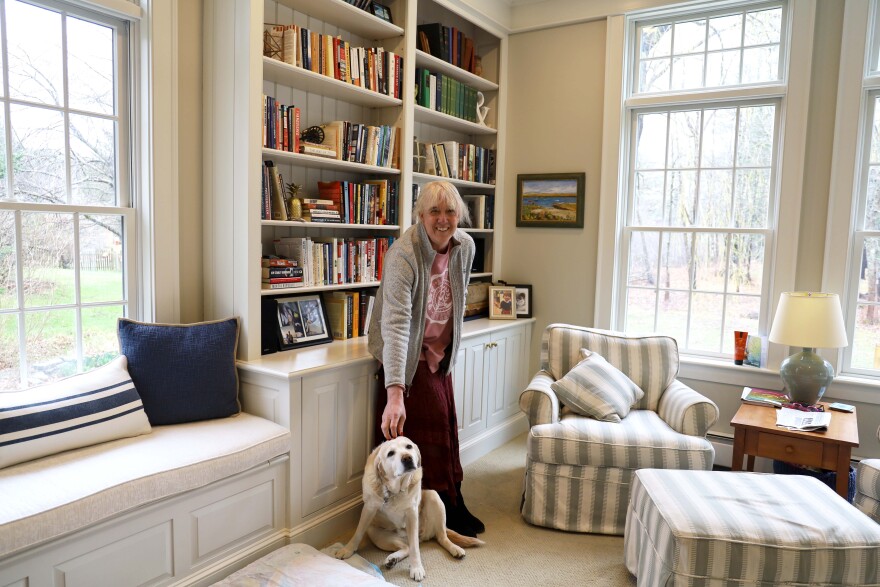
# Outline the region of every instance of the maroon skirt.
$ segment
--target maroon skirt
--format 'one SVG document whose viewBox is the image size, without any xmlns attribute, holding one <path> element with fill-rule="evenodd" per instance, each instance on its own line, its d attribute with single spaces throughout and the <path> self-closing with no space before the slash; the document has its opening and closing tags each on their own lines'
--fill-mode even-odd
<svg viewBox="0 0 880 587">
<path fill-rule="evenodd" d="M 458 429 L 453 388 L 451 375 L 445 375 L 440 371 L 432 374 L 425 361 L 420 361 L 412 383 L 406 390 L 404 400 L 406 415 L 403 434 L 418 446 L 422 457 L 423 473 L 422 487 L 448 493 L 454 499 L 457 495 L 456 483 L 461 483 L 463 476 L 459 453 Z M 377 445 L 385 440 L 381 429 L 382 416 L 387 402 L 387 391 L 385 387 L 384 370 L 380 368 L 378 375 L 379 390 L 377 390 L 375 440 Z"/>
</svg>

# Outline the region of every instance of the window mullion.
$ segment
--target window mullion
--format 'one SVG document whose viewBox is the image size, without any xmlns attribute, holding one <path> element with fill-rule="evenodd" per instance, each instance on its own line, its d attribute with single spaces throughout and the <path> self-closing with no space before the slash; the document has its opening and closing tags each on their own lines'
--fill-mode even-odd
<svg viewBox="0 0 880 587">
<path fill-rule="evenodd" d="M 25 387 L 27 380 L 27 360 L 25 308 L 24 287 L 24 276 L 22 246 L 22 222 L 21 218 L 22 212 L 16 211 L 14 215 L 16 283 L 16 291 L 18 312 L 19 342 L 19 372 L 21 385 Z"/>
</svg>

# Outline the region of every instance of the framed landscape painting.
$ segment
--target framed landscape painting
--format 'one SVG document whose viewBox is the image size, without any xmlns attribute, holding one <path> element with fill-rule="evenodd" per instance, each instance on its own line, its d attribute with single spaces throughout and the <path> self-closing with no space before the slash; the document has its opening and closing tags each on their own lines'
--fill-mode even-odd
<svg viewBox="0 0 880 587">
<path fill-rule="evenodd" d="M 584 227 L 585 173 L 561 173 L 557 174 L 518 174 L 517 179 L 517 211 L 516 226 L 521 227 L 539 227 L 580 228 Z"/>
</svg>

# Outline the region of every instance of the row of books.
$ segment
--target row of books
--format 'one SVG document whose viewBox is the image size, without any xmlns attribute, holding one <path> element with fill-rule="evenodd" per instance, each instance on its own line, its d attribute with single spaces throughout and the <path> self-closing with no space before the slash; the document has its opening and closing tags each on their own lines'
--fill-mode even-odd
<svg viewBox="0 0 880 587">
<path fill-rule="evenodd" d="M 265 257 L 261 259 L 261 283 L 263 288 L 272 289 L 282 289 L 298 287 L 302 287 L 304 281 L 303 276 L 304 272 L 302 267 L 299 267 L 297 262 L 293 260 L 275 257 L 273 258 Z"/>
<path fill-rule="evenodd" d="M 332 157 L 339 160 L 383 167 L 399 168 L 399 130 L 396 126 L 384 125 L 374 126 L 348 121 L 329 121 L 321 126 L 324 133 L 324 139 L 321 144 L 333 151 Z"/>
<path fill-rule="evenodd" d="M 268 57 L 366 89 L 396 98 L 402 97 L 402 85 L 403 57 L 380 47 L 354 47 L 340 37 L 321 33 L 296 25 L 265 24 L 263 54 Z"/>
<path fill-rule="evenodd" d="M 303 237 L 283 237 L 274 241 L 276 255 L 296 261 L 297 265 L 303 268 L 303 285 L 307 287 L 343 284 L 377 282 L 381 279 L 384 256 L 395 237 L 356 238 L 318 237 L 301 236 Z"/>
<path fill-rule="evenodd" d="M 417 142 L 417 152 L 414 163 L 414 171 L 438 176 L 489 184 L 495 184 L 495 150 L 471 144 L 461 143 L 457 141 L 444 141 L 437 143 L 425 143 Z"/>
<path fill-rule="evenodd" d="M 494 196 L 482 194 L 462 194 L 462 198 L 467 206 L 471 219 L 470 227 L 480 229 L 490 229 L 494 228 Z"/>
<path fill-rule="evenodd" d="M 375 294 L 364 291 L 335 291 L 325 293 L 324 300 L 327 311 L 330 332 L 335 340 L 344 340 L 368 335 L 370 320 L 375 300 Z"/>
<path fill-rule="evenodd" d="M 300 152 L 301 116 L 301 111 L 299 107 L 281 104 L 273 97 L 263 94 L 263 147 L 290 152 Z"/>
<path fill-rule="evenodd" d="M 423 51 L 472 73 L 478 73 L 477 64 L 478 58 L 475 53 L 475 44 L 473 40 L 465 35 L 455 27 L 444 26 L 440 23 L 428 23 L 417 26 L 418 40 L 418 48 Z"/>
<path fill-rule="evenodd" d="M 398 182 L 386 179 L 372 179 L 360 183 L 344 181 L 318 182 L 318 194 L 323 203 L 331 202 L 334 207 L 340 212 L 340 222 L 356 224 L 392 225 L 398 224 Z"/>
<path fill-rule="evenodd" d="M 472 122 L 477 122 L 477 90 L 451 77 L 438 73 L 433 73 L 424 68 L 416 68 L 416 87 L 415 104 Z"/>
</svg>

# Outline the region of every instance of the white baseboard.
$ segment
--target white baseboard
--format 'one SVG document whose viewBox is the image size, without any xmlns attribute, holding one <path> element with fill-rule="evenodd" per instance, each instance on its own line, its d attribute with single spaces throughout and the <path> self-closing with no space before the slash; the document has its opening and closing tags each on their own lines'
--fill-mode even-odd
<svg viewBox="0 0 880 587">
<path fill-rule="evenodd" d="M 525 414 L 519 413 L 505 421 L 467 440 L 460 445 L 460 458 L 462 466 L 466 466 L 518 436 L 528 431 L 528 422 Z"/>
<path fill-rule="evenodd" d="M 236 551 L 178 582 L 172 584 L 167 587 L 202 587 L 211 585 L 246 566 L 252 562 L 281 547 L 288 543 L 286 532 L 280 531 L 253 544 L 242 550 Z"/>
</svg>

